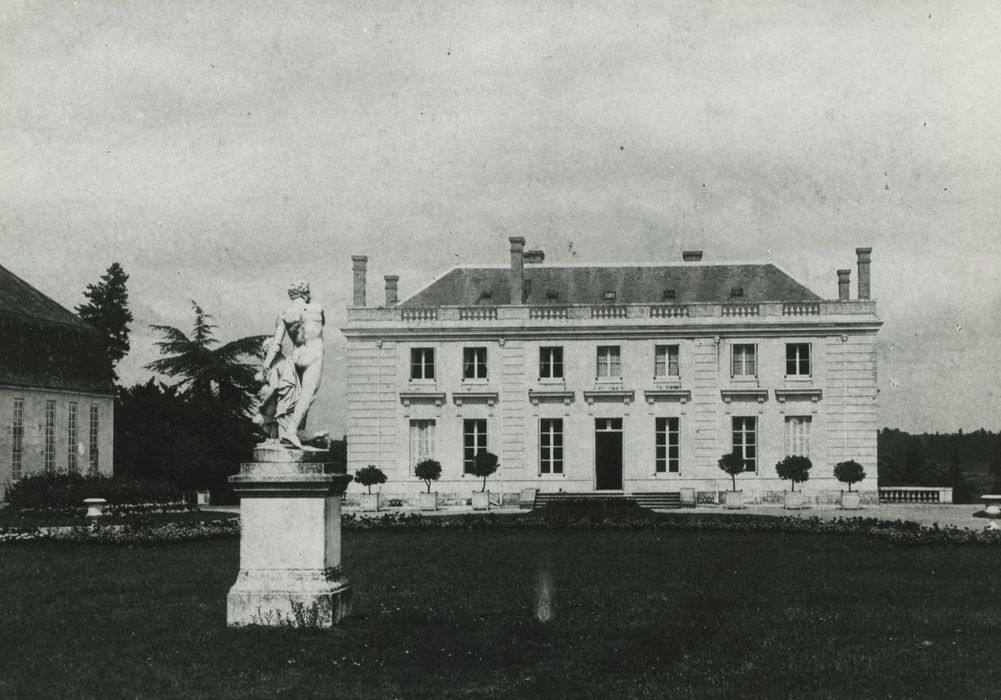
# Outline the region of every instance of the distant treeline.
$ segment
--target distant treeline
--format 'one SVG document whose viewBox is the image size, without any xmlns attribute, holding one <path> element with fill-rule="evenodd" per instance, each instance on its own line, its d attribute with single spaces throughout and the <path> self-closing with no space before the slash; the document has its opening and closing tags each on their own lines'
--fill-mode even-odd
<svg viewBox="0 0 1001 700">
<path fill-rule="evenodd" d="M 982 429 L 972 432 L 943 433 L 913 435 L 897 429 L 885 428 L 878 432 L 878 452 L 879 482 L 881 486 L 952 486 L 956 503 L 968 503 L 983 493 L 996 492 L 1001 488 L 1001 433 L 995 433 Z"/>
</svg>

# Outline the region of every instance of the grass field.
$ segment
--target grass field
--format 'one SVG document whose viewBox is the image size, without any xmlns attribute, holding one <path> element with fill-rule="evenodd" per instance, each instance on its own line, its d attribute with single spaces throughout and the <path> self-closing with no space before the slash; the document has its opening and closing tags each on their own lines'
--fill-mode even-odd
<svg viewBox="0 0 1001 700">
<path fill-rule="evenodd" d="M 334 632 L 225 628 L 225 597 L 238 569 L 236 539 L 136 548 L 35 543 L 0 546 L 0 697 L 300 697 L 489 696 L 518 697 L 984 697 L 997 693 L 996 652 L 1001 621 L 1000 550 L 984 548 L 902 547 L 854 536 L 613 531 L 345 532 L 344 567 L 355 588 L 355 615 Z"/>
</svg>

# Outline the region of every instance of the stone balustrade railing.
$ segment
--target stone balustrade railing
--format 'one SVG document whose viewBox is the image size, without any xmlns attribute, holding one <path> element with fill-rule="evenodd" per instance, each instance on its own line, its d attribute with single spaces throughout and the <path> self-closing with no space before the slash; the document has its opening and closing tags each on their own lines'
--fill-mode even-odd
<svg viewBox="0 0 1001 700">
<path fill-rule="evenodd" d="M 348 325 L 408 326 L 433 324 L 490 325 L 570 325 L 574 322 L 595 323 L 613 325 L 654 325 L 677 323 L 705 324 L 714 322 L 731 323 L 751 322 L 756 323 L 801 321 L 820 322 L 826 321 L 876 322 L 876 302 L 872 300 L 849 300 L 847 301 L 731 303 L 699 303 L 538 305 L 461 306 L 349 307 Z"/>
</svg>

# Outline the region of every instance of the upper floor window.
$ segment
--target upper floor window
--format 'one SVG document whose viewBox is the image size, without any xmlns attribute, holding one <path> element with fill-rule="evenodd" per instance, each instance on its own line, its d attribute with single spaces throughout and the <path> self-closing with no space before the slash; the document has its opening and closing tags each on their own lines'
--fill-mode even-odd
<svg viewBox="0 0 1001 700">
<path fill-rule="evenodd" d="M 788 343 L 786 346 L 786 376 L 792 376 L 809 377 L 811 374 L 811 347 L 809 343 Z"/>
<path fill-rule="evenodd" d="M 678 377 L 680 374 L 679 357 L 679 345 L 657 345 L 655 348 L 655 377 Z"/>
<path fill-rule="evenodd" d="M 435 379 L 435 352 L 433 348 L 411 348 L 411 370 L 410 377 L 412 380 L 417 379 Z"/>
<path fill-rule="evenodd" d="M 463 379 L 487 379 L 487 348 L 483 347 L 468 347 L 463 349 Z"/>
<path fill-rule="evenodd" d="M 540 378 L 564 378 L 563 351 L 563 347 L 540 347 L 540 363 L 539 374 Z"/>
<path fill-rule="evenodd" d="M 731 358 L 731 377 L 757 377 L 756 345 L 752 344 L 734 344 L 731 349 L 732 353 Z"/>
<path fill-rule="evenodd" d="M 597 349 L 597 371 L 596 376 L 599 378 L 621 378 L 620 346 L 599 346 Z"/>
</svg>

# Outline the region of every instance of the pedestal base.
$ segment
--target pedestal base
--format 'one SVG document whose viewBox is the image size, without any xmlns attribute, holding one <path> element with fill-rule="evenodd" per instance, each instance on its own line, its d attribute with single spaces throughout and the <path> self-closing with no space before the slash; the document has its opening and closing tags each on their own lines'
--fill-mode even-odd
<svg viewBox="0 0 1001 700">
<path fill-rule="evenodd" d="M 343 578 L 330 578 L 322 571 L 294 572 L 287 571 L 255 572 L 241 571 L 236 582 L 227 595 L 227 625 L 237 627 L 256 625 L 260 626 L 325 629 L 333 627 L 350 613 L 351 588 Z"/>
</svg>

